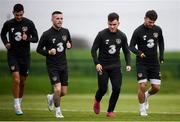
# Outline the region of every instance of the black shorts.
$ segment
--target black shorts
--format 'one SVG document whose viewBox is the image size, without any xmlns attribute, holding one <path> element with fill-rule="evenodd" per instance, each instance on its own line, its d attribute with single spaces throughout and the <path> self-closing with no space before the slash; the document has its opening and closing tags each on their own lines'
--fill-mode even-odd
<svg viewBox="0 0 180 122">
<path fill-rule="evenodd" d="M 30 67 L 30 56 L 21 57 L 11 56 L 13 55 L 8 55 L 7 57 L 9 68 L 11 72 L 16 72 L 17 71 L 21 74 L 19 75 L 28 76 Z"/>
<path fill-rule="evenodd" d="M 57 68 L 53 67 L 48 67 L 48 72 L 49 78 L 51 82 L 51 85 L 54 85 L 58 83 L 61 83 L 62 86 L 68 86 L 68 72 L 67 67 L 62 69 Z"/>
<path fill-rule="evenodd" d="M 136 64 L 137 74 L 137 80 L 139 81 L 145 79 L 150 80 L 151 79 L 155 79 L 160 80 L 161 78 L 160 70 L 160 66 L 158 65 L 150 65 Z"/>
</svg>

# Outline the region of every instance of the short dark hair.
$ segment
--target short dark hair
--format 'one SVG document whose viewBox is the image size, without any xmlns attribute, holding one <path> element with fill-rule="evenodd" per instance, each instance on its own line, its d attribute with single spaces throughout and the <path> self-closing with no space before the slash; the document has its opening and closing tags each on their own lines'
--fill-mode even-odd
<svg viewBox="0 0 180 122">
<path fill-rule="evenodd" d="M 15 4 L 13 8 L 13 12 L 17 12 L 24 11 L 24 9 L 23 5 L 18 3 L 19 4 Z"/>
<path fill-rule="evenodd" d="M 55 14 L 64 14 L 60 11 L 54 11 L 52 14 L 52 16 Z"/>
<path fill-rule="evenodd" d="M 158 16 L 155 10 L 148 10 L 145 15 L 145 17 L 149 18 L 150 20 L 155 21 L 157 20 Z"/>
<path fill-rule="evenodd" d="M 113 12 L 109 14 L 108 17 L 108 21 L 113 22 L 111 21 L 118 20 L 119 22 L 119 15 L 117 13 Z"/>
</svg>

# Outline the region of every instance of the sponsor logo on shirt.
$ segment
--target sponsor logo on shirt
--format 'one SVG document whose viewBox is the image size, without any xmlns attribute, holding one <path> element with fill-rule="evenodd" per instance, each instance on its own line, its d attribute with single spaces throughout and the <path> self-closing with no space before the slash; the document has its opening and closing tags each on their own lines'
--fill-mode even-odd
<svg viewBox="0 0 180 122">
<path fill-rule="evenodd" d="M 53 38 L 52 41 L 54 44 L 56 40 L 56 38 Z"/>
<path fill-rule="evenodd" d="M 11 32 L 13 33 L 14 32 L 14 28 L 11 28 Z"/>
<path fill-rule="evenodd" d="M 107 44 L 109 44 L 109 39 L 106 39 L 105 42 Z"/>
<path fill-rule="evenodd" d="M 144 35 L 143 38 L 143 40 L 146 40 L 147 39 L 147 35 Z"/>
</svg>

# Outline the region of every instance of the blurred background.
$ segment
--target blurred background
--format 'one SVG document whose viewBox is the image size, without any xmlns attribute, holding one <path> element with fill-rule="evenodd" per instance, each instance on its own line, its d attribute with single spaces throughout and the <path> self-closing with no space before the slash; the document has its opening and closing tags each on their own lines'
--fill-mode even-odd
<svg viewBox="0 0 180 122">
<path fill-rule="evenodd" d="M 162 28 L 165 41 L 165 64 L 161 65 L 162 79 L 162 85 L 160 94 L 180 94 L 180 51 L 180 13 L 180 1 L 178 0 L 104 0 L 0 0 L 0 29 L 2 29 L 3 23 L 7 20 L 13 18 L 12 11 L 14 4 L 19 3 L 23 4 L 25 9 L 25 14 L 24 16 L 32 20 L 35 24 L 40 38 L 42 32 L 50 28 L 52 24 L 51 21 L 51 13 L 56 10 L 62 11 L 64 14 L 64 27 L 69 29 L 73 43 L 73 49 L 67 51 L 67 55 L 69 68 L 69 94 L 94 94 L 97 88 L 97 81 L 95 68 L 91 58 L 90 49 L 94 40 L 94 39 L 99 31 L 107 27 L 107 15 L 111 12 L 117 12 L 120 17 L 120 25 L 119 29 L 126 33 L 128 40 L 128 44 L 134 30 L 134 29 L 143 23 L 143 19 L 146 11 L 150 9 L 156 10 L 158 14 L 158 18 L 156 24 Z M 28 94 L 47 94 L 51 89 L 50 82 L 48 78 L 45 62 L 45 58 L 36 53 L 35 50 L 38 44 L 32 44 L 31 46 L 32 50 L 31 67 L 30 75 L 28 79 L 25 91 Z M 0 41 L 0 94 L 11 94 L 11 78 L 6 59 L 6 50 L 1 40 Z M 121 53 L 121 57 L 123 76 L 122 94 L 133 94 L 137 93 L 137 87 L 135 63 L 135 57 L 132 53 L 132 63 L 133 71 L 129 73 L 125 72 L 124 57 Z"/>
</svg>

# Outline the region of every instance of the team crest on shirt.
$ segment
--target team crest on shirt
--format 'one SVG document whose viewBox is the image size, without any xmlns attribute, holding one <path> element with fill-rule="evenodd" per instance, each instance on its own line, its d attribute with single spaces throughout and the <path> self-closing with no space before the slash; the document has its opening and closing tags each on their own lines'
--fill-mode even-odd
<svg viewBox="0 0 180 122">
<path fill-rule="evenodd" d="M 158 33 L 156 31 L 154 34 L 153 32 L 153 36 L 156 38 L 158 38 Z"/>
<path fill-rule="evenodd" d="M 15 70 L 15 66 L 14 65 L 10 67 L 12 71 Z"/>
<path fill-rule="evenodd" d="M 22 29 L 23 32 L 25 32 L 29 29 L 28 28 L 27 26 L 23 26 Z"/>
<path fill-rule="evenodd" d="M 11 32 L 13 33 L 14 32 L 14 28 L 11 28 Z"/>
<path fill-rule="evenodd" d="M 51 78 L 53 79 L 51 80 L 56 81 L 57 79 L 57 77 L 55 76 Z"/>
<path fill-rule="evenodd" d="M 147 35 L 144 35 L 143 38 L 143 40 L 146 40 L 147 39 Z"/>
<path fill-rule="evenodd" d="M 105 42 L 107 44 L 109 44 L 109 39 L 106 39 Z"/>
<path fill-rule="evenodd" d="M 56 38 L 53 38 L 52 41 L 54 44 L 56 40 Z"/>
<path fill-rule="evenodd" d="M 140 78 L 144 75 L 142 73 L 138 73 L 138 77 Z"/>
<path fill-rule="evenodd" d="M 121 43 L 121 39 L 116 39 L 116 43 L 119 44 Z"/>
<path fill-rule="evenodd" d="M 63 41 L 66 41 L 67 40 L 67 36 L 65 35 L 62 36 Z"/>
</svg>

